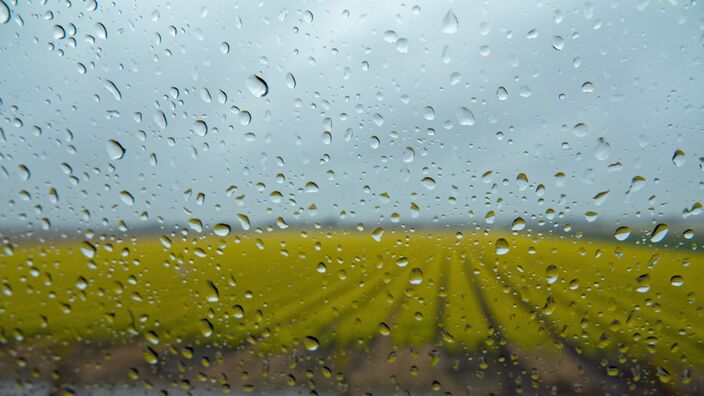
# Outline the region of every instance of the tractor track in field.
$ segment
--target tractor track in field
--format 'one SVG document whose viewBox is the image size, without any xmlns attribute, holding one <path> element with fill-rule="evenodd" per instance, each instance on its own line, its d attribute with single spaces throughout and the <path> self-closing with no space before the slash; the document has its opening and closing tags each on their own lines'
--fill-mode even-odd
<svg viewBox="0 0 704 396">
<path fill-rule="evenodd" d="M 555 342 L 559 342 L 563 347 L 559 350 L 571 359 L 580 363 L 581 366 L 590 371 L 591 378 L 599 378 L 603 384 L 615 384 L 622 386 L 620 382 L 615 381 L 601 370 L 597 369 L 601 366 L 601 361 L 608 361 L 608 355 L 602 354 L 593 357 L 583 353 L 578 353 L 578 346 L 569 339 L 561 335 L 553 321 L 549 320 L 546 316 L 538 311 L 536 314 L 536 318 L 547 331 L 550 337 Z M 649 372 L 653 377 L 650 385 L 654 385 L 659 395 L 673 395 L 677 393 L 672 388 L 661 382 L 654 376 L 656 370 L 650 361 L 646 361 L 646 366 Z M 535 309 L 528 302 L 524 301 L 515 293 L 509 293 L 512 297 L 515 303 L 527 312 L 533 312 Z M 503 276 L 496 281 L 506 285 L 512 290 L 518 290 L 497 268 L 498 273 Z M 639 394 L 648 394 L 649 388 L 639 389 Z M 620 371 L 626 371 L 624 367 L 620 367 Z M 624 392 L 628 392 L 628 389 L 623 389 Z M 633 384 L 639 384 L 634 381 Z"/>
<path fill-rule="evenodd" d="M 499 354 L 504 357 L 503 384 L 504 394 L 509 395 L 517 392 L 512 385 L 517 385 L 519 379 L 521 384 L 526 383 L 530 383 L 530 380 L 526 381 L 525 375 L 523 373 L 527 371 L 518 360 L 514 365 L 511 358 L 512 354 L 504 340 L 507 340 L 502 333 L 500 325 L 495 317 L 485 296 L 482 287 L 477 278 L 473 273 L 473 267 L 469 258 L 466 257 L 464 263 L 466 269 L 465 274 L 482 314 L 485 318 L 490 328 L 495 330 L 496 337 Z"/>
</svg>

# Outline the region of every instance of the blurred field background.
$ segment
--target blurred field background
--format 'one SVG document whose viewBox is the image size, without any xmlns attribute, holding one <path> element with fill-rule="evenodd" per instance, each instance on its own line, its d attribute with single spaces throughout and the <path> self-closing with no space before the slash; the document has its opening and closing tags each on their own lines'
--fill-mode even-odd
<svg viewBox="0 0 704 396">
<path fill-rule="evenodd" d="M 556 392 L 560 394 L 592 392 L 698 393 L 702 391 L 703 346 L 702 307 L 697 291 L 703 279 L 704 256 L 699 252 L 588 240 L 520 237 L 506 233 L 417 232 L 390 230 L 377 238 L 351 231 L 298 231 L 201 238 L 170 236 L 116 239 L 95 237 L 89 242 L 29 243 L 6 249 L 0 259 L 2 286 L 0 309 L 2 376 L 17 379 L 21 390 L 31 389 L 31 384 L 51 383 L 55 392 L 78 393 L 92 385 L 159 390 L 275 393 L 283 390 L 360 393 L 369 390 L 503 394 Z"/>
</svg>

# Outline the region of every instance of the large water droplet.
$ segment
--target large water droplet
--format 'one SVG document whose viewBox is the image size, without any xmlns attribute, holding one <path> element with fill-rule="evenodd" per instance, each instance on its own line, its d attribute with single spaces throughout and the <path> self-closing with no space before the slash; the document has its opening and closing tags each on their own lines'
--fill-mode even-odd
<svg viewBox="0 0 704 396">
<path fill-rule="evenodd" d="M 252 74 L 246 81 L 246 86 L 249 91 L 253 95 L 257 97 L 263 97 L 267 95 L 269 90 L 268 85 L 265 80 L 256 74 Z"/>
<path fill-rule="evenodd" d="M 83 255 L 87 258 L 92 259 L 95 255 L 97 250 L 94 245 L 93 246 L 90 242 L 84 241 L 80 244 L 80 250 Z"/>
<path fill-rule="evenodd" d="M 214 233 L 219 236 L 224 237 L 230 234 L 231 230 L 231 227 L 227 224 L 223 223 L 219 223 L 214 226 Z"/>
<path fill-rule="evenodd" d="M 472 111 L 466 107 L 462 107 L 458 108 L 455 112 L 456 117 L 460 125 L 467 126 L 471 126 L 475 124 L 476 120 L 474 115 Z"/>
<path fill-rule="evenodd" d="M 312 336 L 306 336 L 303 341 L 304 347 L 309 351 L 314 351 L 318 349 L 320 345 L 318 339 Z"/>
<path fill-rule="evenodd" d="M 677 149 L 674 154 L 672 158 L 672 161 L 676 166 L 680 167 L 684 165 L 685 161 L 685 153 L 681 149 Z"/>
<path fill-rule="evenodd" d="M 669 230 L 668 226 L 665 224 L 658 224 L 653 230 L 651 234 L 651 239 L 650 237 L 651 242 L 655 243 L 659 242 L 663 240 L 667 234 Z"/>
<path fill-rule="evenodd" d="M 11 14 L 11 12 L 8 6 L 5 2 L 4 0 L 0 0 L 0 24 L 2 24 L 6 23 L 10 20 Z"/>
<path fill-rule="evenodd" d="M 443 17 L 442 24 L 442 33 L 449 34 L 453 34 L 457 32 L 459 23 L 457 18 L 451 8 Z"/>
<path fill-rule="evenodd" d="M 421 180 L 422 185 L 423 185 L 426 189 L 431 190 L 435 189 L 436 185 L 436 181 L 432 178 L 430 177 L 426 177 Z"/>
<path fill-rule="evenodd" d="M 121 92 L 119 90 L 115 84 L 115 83 L 109 80 L 106 80 L 104 85 L 106 90 L 110 93 L 112 94 L 116 101 L 117 100 L 121 100 L 122 96 Z"/>
<path fill-rule="evenodd" d="M 108 155 L 111 160 L 121 160 L 124 156 L 126 151 L 122 145 L 118 141 L 110 139 L 107 144 L 106 147 Z"/>
<path fill-rule="evenodd" d="M 604 161 L 608 159 L 610 155 L 610 144 L 602 137 L 598 139 L 598 142 L 594 152 L 595 158 L 601 161 Z"/>
<path fill-rule="evenodd" d="M 205 121 L 201 120 L 196 120 L 194 124 L 194 130 L 195 134 L 202 137 L 203 136 L 207 135 L 208 131 L 208 127 Z"/>
<path fill-rule="evenodd" d="M 621 226 L 616 229 L 614 233 L 614 236 L 617 240 L 622 241 L 626 240 L 630 235 L 631 231 L 630 227 L 625 226 Z"/>
<path fill-rule="evenodd" d="M 495 246 L 495 251 L 497 255 L 504 255 L 508 253 L 510 249 L 510 248 L 509 244 L 507 240 L 503 238 L 500 238 L 496 241 Z"/>
<path fill-rule="evenodd" d="M 237 217 L 244 231 L 249 230 L 250 226 L 250 221 L 248 217 L 248 216 L 245 215 L 240 213 L 241 214 L 237 214 Z"/>
<path fill-rule="evenodd" d="M 159 110 L 158 111 L 154 113 L 153 118 L 154 123 L 161 129 L 165 129 L 168 125 L 167 121 L 166 116 L 163 111 Z"/>
<path fill-rule="evenodd" d="M 409 163 L 413 161 L 415 157 L 415 152 L 413 148 L 411 147 L 406 147 L 406 148 L 403 155 L 403 161 L 407 163 Z"/>
<path fill-rule="evenodd" d="M 296 86 L 296 80 L 292 73 L 287 73 L 285 77 L 285 81 L 286 85 L 289 89 L 294 89 Z"/>
<path fill-rule="evenodd" d="M 508 93 L 506 88 L 502 86 L 499 86 L 497 90 L 497 98 L 502 101 L 504 101 L 508 99 Z"/>
</svg>

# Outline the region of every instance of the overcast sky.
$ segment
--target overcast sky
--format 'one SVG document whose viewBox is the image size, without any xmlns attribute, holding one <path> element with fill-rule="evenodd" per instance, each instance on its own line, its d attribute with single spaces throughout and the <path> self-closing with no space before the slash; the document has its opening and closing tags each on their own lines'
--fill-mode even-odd
<svg viewBox="0 0 704 396">
<path fill-rule="evenodd" d="M 525 1 L 447 2 L 430 0 L 414 2 L 374 1 L 326 2 L 192 2 L 86 2 L 10 5 L 10 19 L 0 27 L 0 201 L 5 209 L 0 214 L 2 228 L 39 229 L 48 220 L 53 227 L 115 227 L 121 220 L 131 227 L 199 218 L 207 225 L 223 221 L 239 228 L 237 214 L 245 214 L 256 224 L 273 224 L 279 216 L 289 222 L 332 219 L 369 224 L 412 221 L 477 222 L 493 209 L 500 225 L 518 216 L 543 218 L 548 208 L 582 220 L 586 211 L 597 212 L 600 220 L 653 219 L 678 216 L 704 198 L 704 8 L 685 1 L 589 2 L 563 1 Z M 610 194 L 599 206 L 592 197 L 607 190 Z M 686 220 L 701 223 L 701 214 Z M 677 149 L 685 153 L 673 161 Z"/>
</svg>

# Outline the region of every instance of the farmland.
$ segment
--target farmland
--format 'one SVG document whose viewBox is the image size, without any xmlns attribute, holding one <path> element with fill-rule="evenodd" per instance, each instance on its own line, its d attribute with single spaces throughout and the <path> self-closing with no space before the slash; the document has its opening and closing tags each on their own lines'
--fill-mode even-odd
<svg viewBox="0 0 704 396">
<path fill-rule="evenodd" d="M 423 392 L 471 389 L 507 394 L 532 388 L 568 393 L 593 390 L 701 392 L 704 363 L 704 313 L 698 286 L 704 279 L 704 257 L 699 251 L 572 238 L 518 236 L 510 233 L 387 230 L 378 242 L 367 233 L 342 230 L 300 231 L 197 237 L 174 233 L 151 237 L 94 237 L 88 241 L 22 243 L 6 249 L 0 259 L 3 295 L 0 301 L 1 353 L 2 371 L 9 377 L 49 382 L 69 393 L 95 382 L 185 390 L 262 391 L 298 386 L 304 389 L 365 391 L 365 386 Z M 172 384 L 154 384 L 152 378 L 157 371 L 173 380 Z M 266 366 L 260 374 L 240 368 Z"/>
</svg>

